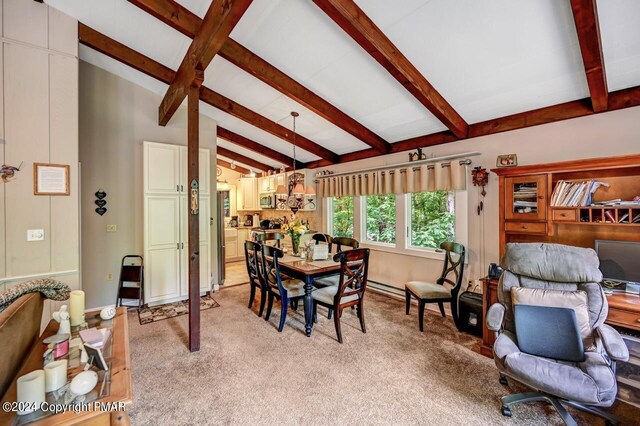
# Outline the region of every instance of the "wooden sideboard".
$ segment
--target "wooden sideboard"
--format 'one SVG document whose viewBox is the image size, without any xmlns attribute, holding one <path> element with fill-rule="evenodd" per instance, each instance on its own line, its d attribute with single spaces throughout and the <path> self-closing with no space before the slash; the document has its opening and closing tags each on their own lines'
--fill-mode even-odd
<svg viewBox="0 0 640 426">
<path fill-rule="evenodd" d="M 610 325 L 622 328 L 636 331 L 640 331 L 640 295 L 616 293 L 607 296 L 609 311 L 607 318 L 605 322 Z M 488 329 L 486 325 L 486 312 L 491 305 L 498 302 L 497 290 L 498 284 L 498 279 L 483 278 L 483 308 L 485 320 L 483 324 L 483 337 L 480 352 L 487 357 L 493 357 L 492 347 L 495 340 L 495 336 L 493 332 Z"/>
<path fill-rule="evenodd" d="M 125 307 L 119 307 L 113 321 L 112 329 L 111 356 L 104 361 L 111 364 L 110 371 L 110 391 L 107 396 L 97 399 L 96 402 L 105 403 L 124 403 L 127 407 L 132 401 L 132 383 L 129 348 L 127 312 Z M 77 413 L 73 411 L 68 411 L 43 418 L 30 424 L 41 426 L 83 425 L 102 426 L 129 425 L 130 421 L 126 411 L 81 411 Z M 45 346 L 42 340 L 57 333 L 58 322 L 51 321 L 28 356 L 16 377 L 19 377 L 32 371 L 42 368 Z M 15 425 L 18 420 L 16 413 L 0 410 L 0 425 Z M 15 402 L 17 390 L 15 380 L 3 397 L 2 402 Z M 86 313 L 87 318 L 97 316 L 99 312 Z"/>
</svg>

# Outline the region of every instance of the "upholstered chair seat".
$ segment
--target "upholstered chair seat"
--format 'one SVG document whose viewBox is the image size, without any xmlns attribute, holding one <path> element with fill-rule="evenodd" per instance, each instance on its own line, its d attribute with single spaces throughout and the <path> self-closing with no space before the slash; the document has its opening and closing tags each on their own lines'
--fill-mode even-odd
<svg viewBox="0 0 640 426">
<path fill-rule="evenodd" d="M 338 273 L 337 275 L 334 275 L 316 279 L 314 281 L 314 286 L 319 287 L 338 286 L 340 277 Z"/>
<path fill-rule="evenodd" d="M 313 299 L 317 301 L 323 302 L 327 304 L 331 304 L 334 302 L 334 298 L 338 290 L 338 284 L 333 286 L 329 286 L 314 290 L 312 294 Z M 342 304 L 358 300 L 359 298 L 359 294 L 352 294 L 341 298 L 340 304 Z"/>
<path fill-rule="evenodd" d="M 441 285 L 429 282 L 423 281 L 410 281 L 406 283 L 406 287 L 414 294 L 421 298 L 430 298 L 447 297 L 451 297 L 451 290 Z"/>
<path fill-rule="evenodd" d="M 287 291 L 288 297 L 291 298 L 297 297 L 304 296 L 304 282 L 298 279 L 286 279 L 282 281 L 282 285 Z M 278 291 L 279 292 L 277 287 L 274 287 L 274 291 Z"/>
</svg>

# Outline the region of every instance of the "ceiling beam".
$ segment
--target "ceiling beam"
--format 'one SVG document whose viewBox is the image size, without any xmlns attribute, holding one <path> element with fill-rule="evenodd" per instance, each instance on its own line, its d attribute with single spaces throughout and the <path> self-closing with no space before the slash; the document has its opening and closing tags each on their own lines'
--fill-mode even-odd
<svg viewBox="0 0 640 426">
<path fill-rule="evenodd" d="M 233 164 L 233 165 L 229 162 L 223 159 L 217 157 L 216 159 L 217 165 L 242 174 L 250 174 L 250 170 L 238 165 Z"/>
<path fill-rule="evenodd" d="M 159 107 L 159 124 L 165 126 L 186 97 L 189 86 L 196 76 L 197 69 L 205 70 L 253 0 L 213 0 L 210 5 L 200 28 L 183 59 L 174 79 L 170 85 Z"/>
<path fill-rule="evenodd" d="M 470 125 L 468 139 L 521 129 L 596 114 L 591 107 L 590 98 L 568 102 L 486 121 Z M 446 131 L 392 143 L 392 152 L 401 152 L 431 146 L 458 141 L 450 132 Z M 605 112 L 640 106 L 640 86 L 633 87 L 609 93 L 609 101 L 607 110 L 600 112 Z M 380 155 L 373 150 L 368 149 L 345 154 L 340 156 L 339 163 L 344 163 L 374 157 Z M 331 164 L 323 160 L 319 160 L 304 164 L 306 168 L 314 168 L 331 166 Z"/>
<path fill-rule="evenodd" d="M 608 106 L 608 91 L 603 53 L 599 27 L 596 0 L 571 0 L 571 5 L 579 42 L 593 109 L 596 112 L 605 111 Z"/>
<path fill-rule="evenodd" d="M 224 128 L 217 126 L 217 137 L 239 146 L 247 149 L 276 161 L 288 168 L 290 168 L 293 163 L 293 159 L 279 152 L 253 141 L 243 136 Z M 304 164 L 299 161 L 296 161 L 296 168 L 303 168 Z"/>
<path fill-rule="evenodd" d="M 257 55 L 230 38 L 228 38 L 222 46 L 218 54 L 225 59 L 279 91 L 288 97 L 296 101 L 328 121 L 370 146 L 383 153 L 390 151 L 392 145 L 333 105 L 299 83 Z M 197 33 L 202 21 L 199 17 L 173 0 L 128 0 L 133 4 L 190 38 L 194 38 Z"/>
<path fill-rule="evenodd" d="M 218 154 L 244 164 L 256 170 L 261 171 L 265 171 L 275 169 L 274 167 L 267 165 L 256 160 L 240 154 L 220 146 L 217 146 L 217 154 Z"/>
<path fill-rule="evenodd" d="M 450 130 L 459 138 L 467 137 L 468 126 L 466 122 L 386 36 L 375 24 L 356 4 L 353 0 L 312 0 L 322 10 L 355 41 L 378 62 L 401 84 Z"/>
<path fill-rule="evenodd" d="M 160 81 L 169 84 L 174 80 L 176 73 L 169 68 L 102 34 L 79 22 L 78 36 L 81 43 Z M 283 140 L 293 144 L 293 132 L 286 128 L 206 87 L 202 86 L 200 94 L 200 100 Z M 295 141 L 297 146 L 324 159 L 334 163 L 338 161 L 338 155 L 300 135 L 296 134 Z"/>
</svg>

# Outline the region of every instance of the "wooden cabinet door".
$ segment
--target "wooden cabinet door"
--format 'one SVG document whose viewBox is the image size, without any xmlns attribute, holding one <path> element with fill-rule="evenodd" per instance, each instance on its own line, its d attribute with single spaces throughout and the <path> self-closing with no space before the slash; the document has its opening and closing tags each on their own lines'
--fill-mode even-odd
<svg viewBox="0 0 640 426">
<path fill-rule="evenodd" d="M 180 147 L 174 145 L 144 142 L 144 157 L 145 171 L 144 182 L 146 194 L 175 194 L 180 191 L 181 177 L 181 164 Z"/>
<path fill-rule="evenodd" d="M 241 196 L 237 199 L 242 202 L 238 207 L 239 210 L 258 210 L 257 178 L 242 178 L 240 180 Z"/>
<path fill-rule="evenodd" d="M 210 191 L 210 150 L 202 148 L 199 151 L 199 193 L 202 195 L 209 195 Z M 188 155 L 187 148 L 183 146 L 179 147 L 180 153 L 180 166 L 181 170 L 180 175 L 181 192 L 189 193 L 188 189 L 190 182 L 187 182 L 188 166 Z"/>
<path fill-rule="evenodd" d="M 547 190 L 546 185 L 547 179 L 547 175 L 532 175 L 534 176 L 510 177 L 505 178 L 505 218 L 508 220 L 531 221 L 542 221 L 546 220 L 547 206 Z"/>
<path fill-rule="evenodd" d="M 200 293 L 205 292 L 210 290 L 211 284 L 210 234 L 211 233 L 209 217 L 209 208 L 210 204 L 209 197 L 200 197 L 199 202 L 199 237 L 200 277 Z M 181 289 L 180 293 L 183 298 L 188 297 L 189 256 L 188 243 L 188 214 L 187 209 L 189 206 L 188 197 L 184 196 L 181 199 L 181 209 L 183 209 L 181 217 L 181 253 L 180 257 L 181 271 Z"/>
</svg>

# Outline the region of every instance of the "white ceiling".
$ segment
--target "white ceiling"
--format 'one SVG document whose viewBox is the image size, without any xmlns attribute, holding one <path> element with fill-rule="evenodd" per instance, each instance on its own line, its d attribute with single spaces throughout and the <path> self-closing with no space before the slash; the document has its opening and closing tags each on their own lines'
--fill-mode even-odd
<svg viewBox="0 0 640 426">
<path fill-rule="evenodd" d="M 569 0 L 514 1 L 510 0 L 354 0 L 469 124 L 589 96 Z M 309 0 L 254 0 L 232 33 L 234 39 L 390 142 L 445 130 L 444 126 L 358 45 Z M 290 110 L 301 112 L 297 127 L 300 134 L 339 154 L 365 149 L 367 145 L 220 57 L 216 57 L 205 73 L 205 85 L 286 127 L 291 127 Z M 60 9 L 100 32 L 173 69 L 177 69 L 191 40 L 124 0 L 45 0 L 50 5 Z M 640 85 L 640 0 L 599 0 L 598 8 L 609 91 Z M 202 105 L 202 111 L 217 120 L 219 125 L 292 157 L 292 145 L 208 105 Z M 167 86 L 83 46 L 80 50 L 80 58 L 163 95 Z M 177 0 L 202 18 L 211 0 Z M 319 158 L 298 148 L 298 160 L 311 161 Z M 274 161 L 260 157 L 260 161 L 277 166 Z M 222 142 L 223 146 L 236 149 L 235 145 Z"/>
</svg>

